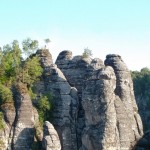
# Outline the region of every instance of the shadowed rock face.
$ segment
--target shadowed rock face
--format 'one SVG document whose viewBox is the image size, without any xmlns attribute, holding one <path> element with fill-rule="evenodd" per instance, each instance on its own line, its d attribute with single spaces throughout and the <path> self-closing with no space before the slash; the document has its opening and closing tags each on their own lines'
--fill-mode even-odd
<svg viewBox="0 0 150 150">
<path fill-rule="evenodd" d="M 146 132 L 143 136 L 137 143 L 134 149 L 135 150 L 150 150 L 150 131 Z"/>
</svg>

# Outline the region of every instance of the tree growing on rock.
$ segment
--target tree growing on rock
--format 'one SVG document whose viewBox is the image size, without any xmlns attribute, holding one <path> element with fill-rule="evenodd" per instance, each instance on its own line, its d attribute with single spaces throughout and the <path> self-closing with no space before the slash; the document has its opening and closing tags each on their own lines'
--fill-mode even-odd
<svg viewBox="0 0 150 150">
<path fill-rule="evenodd" d="M 83 53 L 82 56 L 84 58 L 88 58 L 92 56 L 93 54 L 92 53 L 92 49 L 91 51 L 88 47 L 86 48 L 85 48 Z"/>
</svg>

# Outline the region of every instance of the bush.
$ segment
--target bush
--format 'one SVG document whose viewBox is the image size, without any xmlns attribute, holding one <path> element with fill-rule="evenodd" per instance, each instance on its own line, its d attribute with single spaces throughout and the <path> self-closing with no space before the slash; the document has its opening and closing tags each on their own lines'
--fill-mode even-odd
<svg viewBox="0 0 150 150">
<path fill-rule="evenodd" d="M 38 101 L 37 109 L 39 114 L 39 119 L 42 126 L 44 122 L 45 121 L 47 120 L 50 121 L 51 115 L 52 105 L 52 101 L 53 97 L 52 94 L 45 94 L 42 96 L 41 97 Z"/>
<path fill-rule="evenodd" d="M 0 103 L 1 105 L 5 103 L 13 102 L 13 97 L 12 92 L 9 88 L 5 86 L 0 84 Z"/>
<path fill-rule="evenodd" d="M 3 130 L 5 126 L 4 123 L 3 118 L 3 114 L 4 113 L 0 112 L 0 131 L 2 128 Z"/>
</svg>

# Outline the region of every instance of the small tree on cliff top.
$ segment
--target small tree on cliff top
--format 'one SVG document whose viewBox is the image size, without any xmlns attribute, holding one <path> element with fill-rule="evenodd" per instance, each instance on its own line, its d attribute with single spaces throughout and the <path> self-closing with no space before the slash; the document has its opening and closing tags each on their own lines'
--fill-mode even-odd
<svg viewBox="0 0 150 150">
<path fill-rule="evenodd" d="M 92 49 L 91 51 L 88 47 L 86 48 L 85 48 L 83 53 L 82 56 L 83 58 L 87 58 L 92 56 L 93 54 L 92 53 Z"/>
</svg>

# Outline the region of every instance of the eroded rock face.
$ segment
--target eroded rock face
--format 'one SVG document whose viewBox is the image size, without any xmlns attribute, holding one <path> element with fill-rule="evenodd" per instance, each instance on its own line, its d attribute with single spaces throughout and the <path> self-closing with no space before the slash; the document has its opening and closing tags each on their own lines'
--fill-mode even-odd
<svg viewBox="0 0 150 150">
<path fill-rule="evenodd" d="M 115 102 L 116 109 L 117 115 L 117 120 L 118 128 L 120 136 L 120 144 L 121 149 L 126 148 L 133 144 L 134 146 L 134 142 L 138 140 L 143 134 L 143 130 L 142 123 L 141 119 L 138 113 L 138 109 L 136 104 L 133 89 L 133 85 L 131 77 L 130 72 L 123 61 L 119 55 L 108 55 L 106 56 L 105 65 L 114 67 L 113 68 L 116 76 L 116 87 L 115 91 L 116 95 L 121 99 L 119 100 L 118 98 Z M 121 113 L 124 112 L 121 110 L 125 110 L 123 111 L 126 112 L 126 115 Z M 126 133 L 125 135 L 123 134 Z M 126 141 L 125 139 L 126 136 Z M 124 121 L 123 119 L 124 117 Z"/>
<path fill-rule="evenodd" d="M 43 128 L 44 128 L 44 134 L 42 144 L 44 149 L 47 150 L 61 150 L 61 146 L 58 134 L 57 133 L 57 132 L 53 126 L 50 122 L 46 121 Z"/>
<path fill-rule="evenodd" d="M 26 150 L 30 149 L 33 142 L 34 135 L 37 137 L 38 141 L 42 141 L 43 149 L 61 150 L 132 150 L 135 144 L 141 137 L 143 133 L 142 124 L 138 113 L 137 104 L 136 106 L 133 90 L 133 85 L 129 71 L 119 55 L 108 55 L 105 61 L 106 67 L 100 59 L 83 58 L 82 56 L 76 56 L 72 58 L 72 51 L 64 51 L 59 54 L 56 63 L 57 65 L 53 64 L 52 57 L 48 50 L 38 50 L 37 54 L 41 59 L 41 64 L 44 70 L 41 80 L 35 84 L 39 98 L 43 93 L 51 93 L 53 96 L 53 110 L 51 123 L 45 121 L 44 130 L 44 136 L 37 123 L 36 129 L 35 124 L 38 120 L 38 114 L 32 105 L 31 99 L 27 91 L 26 86 L 22 84 L 18 85 L 17 91 L 14 95 L 15 105 L 15 109 L 9 109 L 9 105 L 3 106 L 3 110 L 6 127 L 0 131 L 0 138 L 4 140 L 3 146 L 0 145 L 3 149 Z M 143 136 L 142 141 L 149 141 L 149 133 Z M 139 143 L 136 148 L 143 148 Z M 41 134 L 35 134 L 35 130 Z"/>
<path fill-rule="evenodd" d="M 48 83 L 47 84 L 46 87 L 46 91 L 49 91 L 54 96 L 53 100 L 53 104 L 54 106 L 52 123 L 58 133 L 59 137 L 61 141 L 62 149 L 67 150 L 71 150 L 69 149 L 76 150 L 77 150 L 76 128 L 77 111 L 78 103 L 77 91 L 76 89 L 71 87 L 67 81 L 65 77 L 62 72 L 58 69 L 56 65 L 52 65 L 54 66 L 50 66 L 49 70 L 50 71 L 46 70 L 51 74 L 46 77 L 44 82 Z"/>
<path fill-rule="evenodd" d="M 89 75 L 90 74 L 92 74 L 93 70 L 96 70 L 103 67 L 104 66 L 103 62 L 99 59 L 83 58 L 82 56 L 78 56 L 72 57 L 72 52 L 70 51 L 62 51 L 57 58 L 56 63 L 58 67 L 63 73 L 70 85 L 74 87 L 78 90 L 79 104 L 78 110 L 77 125 L 77 133 L 78 145 L 80 148 L 81 144 L 81 137 L 82 131 L 85 125 L 85 116 L 82 104 L 82 88 L 84 83 Z"/>
<path fill-rule="evenodd" d="M 19 83 L 17 87 L 16 98 L 15 97 L 16 109 L 16 116 L 14 133 L 13 138 L 13 149 L 16 150 L 25 150 L 30 149 L 32 144 L 34 140 L 34 110 L 32 104 L 31 99 L 27 91 L 27 88 L 25 84 Z"/>
<path fill-rule="evenodd" d="M 82 96 L 82 101 L 83 107 L 85 111 L 85 120 L 86 126 L 84 129 L 82 137 L 82 150 L 87 150 L 85 149 L 92 150 L 116 150 L 120 148 L 119 142 L 118 131 L 116 127 L 116 112 L 114 103 L 116 98 L 115 94 L 114 94 L 116 79 L 113 69 L 111 67 L 107 67 L 96 71 L 93 74 L 85 83 L 83 87 Z"/>
<path fill-rule="evenodd" d="M 36 55 L 40 57 L 41 61 L 41 63 L 42 67 L 46 67 L 52 64 L 53 64 L 52 56 L 49 51 L 48 49 L 39 49 L 38 51 L 37 49 Z"/>
<path fill-rule="evenodd" d="M 3 121 L 4 128 L 2 129 L 0 129 L 0 149 L 4 150 L 9 149 L 11 149 L 12 142 L 13 136 L 14 127 L 13 125 L 15 118 L 16 115 L 15 110 L 14 104 L 12 102 L 10 103 L 6 103 L 1 106 L 2 111 L 4 116 Z"/>
<path fill-rule="evenodd" d="M 98 149 L 96 150 L 107 149 L 116 149 L 121 150 L 128 149 L 132 149 L 136 142 L 143 134 L 142 124 L 135 101 L 133 90 L 133 85 L 129 71 L 119 55 L 108 55 L 104 65 L 113 67 L 112 68 L 108 67 L 105 68 L 103 64 L 100 60 L 93 60 L 89 58 L 82 58 L 81 56 L 77 56 L 72 58 L 72 53 L 69 51 L 65 51 L 60 53 L 56 61 L 56 63 L 63 73 L 70 84 L 71 85 L 76 87 L 78 91 L 79 101 L 79 107 L 77 119 L 77 134 L 78 146 L 82 149 L 87 149 L 91 150 Z M 83 128 L 85 130 L 82 132 Z M 82 142 L 80 141 L 82 137 Z"/>
<path fill-rule="evenodd" d="M 76 123 L 77 117 L 78 103 L 78 99 L 77 92 L 76 88 L 70 86 L 64 75 L 61 70 L 57 67 L 57 65 L 50 63 L 46 65 L 43 61 L 41 61 L 43 69 L 44 69 L 43 78 L 39 83 L 39 85 L 37 91 L 42 93 L 47 92 L 52 94 L 53 96 L 53 103 L 54 109 L 52 115 L 52 122 L 51 122 L 55 128 L 59 136 L 60 142 L 61 140 L 61 145 L 62 149 L 67 150 L 77 150 L 77 141 L 76 136 L 77 138 L 76 131 Z M 63 52 L 66 53 L 65 57 L 63 56 L 59 59 L 69 59 L 71 54 L 67 52 Z M 41 58 L 42 58 L 41 55 L 37 55 Z M 52 62 L 53 61 L 49 60 L 48 62 Z M 52 59 L 50 58 L 51 57 L 45 59 Z M 45 88 L 44 89 L 44 90 L 41 89 Z"/>
<path fill-rule="evenodd" d="M 70 51 L 62 51 L 57 58 L 56 63 L 59 69 L 62 71 L 70 85 L 76 87 L 78 91 L 79 95 L 79 97 L 82 92 L 82 86 L 85 79 L 86 81 L 87 74 L 90 74 L 88 73 L 93 71 L 92 70 L 100 69 L 103 65 L 104 67 L 103 61 L 98 58 L 93 59 L 89 58 L 83 58 L 82 56 L 78 56 L 72 57 L 72 52 Z"/>
</svg>

